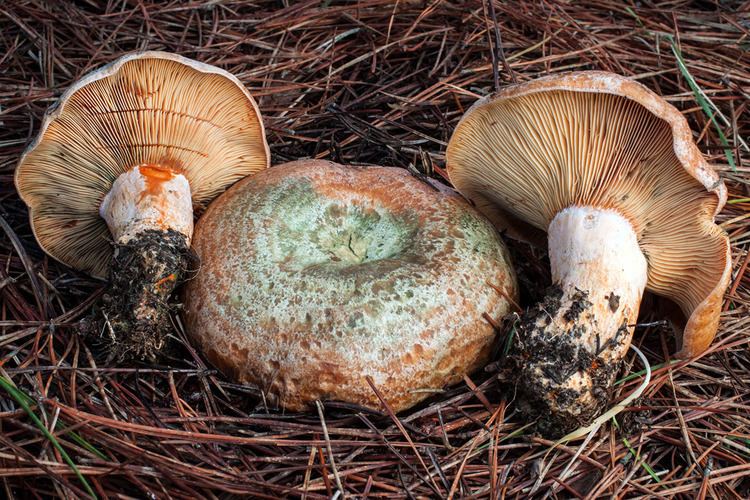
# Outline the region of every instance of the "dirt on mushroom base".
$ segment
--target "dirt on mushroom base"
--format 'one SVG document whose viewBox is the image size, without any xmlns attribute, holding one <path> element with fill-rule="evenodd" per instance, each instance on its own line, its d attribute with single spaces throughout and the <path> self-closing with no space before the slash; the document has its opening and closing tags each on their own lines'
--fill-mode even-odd
<svg viewBox="0 0 750 500">
<path fill-rule="evenodd" d="M 626 324 L 622 325 L 615 337 L 591 353 L 579 341 L 586 333 L 581 325 L 575 326 L 565 335 L 555 334 L 555 329 L 547 329 L 555 316 L 561 316 L 574 325 L 576 319 L 592 307 L 586 292 L 578 290 L 568 308 L 562 311 L 563 289 L 558 285 L 552 285 L 543 301 L 526 311 L 520 319 L 506 363 L 498 377 L 506 384 L 516 384 L 518 406 L 521 413 L 530 419 L 536 419 L 535 429 L 542 435 L 557 438 L 587 424 L 604 409 L 610 399 L 615 379 L 623 364 L 619 358 L 614 362 L 601 354 L 624 349 L 629 337 Z M 565 382 L 576 372 L 585 373 L 590 379 L 594 388 L 591 392 L 583 386 L 580 391 L 565 386 Z M 585 395 L 588 391 L 593 399 L 587 401 Z"/>
<path fill-rule="evenodd" d="M 102 301 L 102 312 L 98 317 L 101 324 L 91 325 L 91 319 L 83 330 L 89 331 L 94 327 L 110 358 L 120 361 L 135 358 L 154 361 L 163 352 L 167 335 L 171 330 L 170 312 L 177 305 L 169 300 L 172 293 L 191 267 L 191 256 L 185 235 L 173 230 L 145 230 L 127 244 L 116 244 L 110 274 L 110 286 Z"/>
</svg>

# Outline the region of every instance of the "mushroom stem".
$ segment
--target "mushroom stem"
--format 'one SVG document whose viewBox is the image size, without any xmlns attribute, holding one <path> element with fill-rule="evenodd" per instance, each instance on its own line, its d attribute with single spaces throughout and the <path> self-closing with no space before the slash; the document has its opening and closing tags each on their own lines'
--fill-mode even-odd
<svg viewBox="0 0 750 500">
<path fill-rule="evenodd" d="M 553 219 L 549 227 L 549 253 L 554 286 L 544 301 L 525 315 L 511 356 L 514 364 L 521 371 L 519 391 L 521 409 L 528 414 L 542 415 L 539 428 L 544 435 L 563 434 L 587 423 L 607 404 L 612 385 L 629 346 L 640 303 L 647 279 L 647 262 L 639 247 L 636 234 L 630 222 L 616 211 L 585 206 L 573 206 L 560 211 Z"/>
<path fill-rule="evenodd" d="M 122 174 L 117 178 L 100 206 L 100 214 L 105 220 L 116 243 L 125 244 L 143 231 L 151 229 L 164 231 L 171 229 L 186 236 L 189 244 L 193 231 L 193 215 L 190 186 L 186 177 L 171 170 L 157 165 L 144 165 L 134 167 Z"/>
<path fill-rule="evenodd" d="M 168 299 L 180 280 L 187 265 L 189 247 L 193 231 L 193 215 L 190 187 L 186 177 L 156 165 L 139 165 L 118 176 L 100 208 L 100 215 L 105 219 L 115 241 L 115 251 L 110 272 L 110 286 L 102 301 L 107 324 L 104 329 L 109 346 L 110 356 L 121 359 L 132 357 L 151 360 L 155 359 L 163 347 L 170 324 Z"/>
</svg>

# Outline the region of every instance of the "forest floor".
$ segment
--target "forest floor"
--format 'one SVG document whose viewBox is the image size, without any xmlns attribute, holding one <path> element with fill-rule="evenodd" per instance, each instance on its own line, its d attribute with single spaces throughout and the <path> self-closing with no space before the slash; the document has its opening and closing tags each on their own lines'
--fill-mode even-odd
<svg viewBox="0 0 750 500">
<path fill-rule="evenodd" d="M 124 0 L 65 2 L 23 0 L 0 3 L 0 486 L 6 498 L 78 497 L 195 498 L 257 497 L 566 498 L 750 498 L 750 276 L 746 272 L 750 256 L 750 2 L 724 1 L 567 2 L 551 0 L 483 1 L 237 1 L 147 2 Z M 729 202 L 716 221 L 730 234 L 734 268 L 717 339 L 709 351 L 695 359 L 670 363 L 675 337 L 645 302 L 641 319 L 658 325 L 636 328 L 634 342 L 652 363 L 653 376 L 641 399 L 589 438 L 558 446 L 533 434 L 516 413 L 512 395 L 502 391 L 491 369 L 477 373 L 409 411 L 396 415 L 326 401 L 323 412 L 285 413 L 266 408 L 254 389 L 230 383 L 190 347 L 177 317 L 173 334 L 177 354 L 157 365 L 111 365 L 79 335 L 78 322 L 94 312 L 104 284 L 45 257 L 30 231 L 27 212 L 14 187 L 13 174 L 21 152 L 35 135 L 46 108 L 79 77 L 125 53 L 142 49 L 168 50 L 224 68 L 238 77 L 257 99 L 265 121 L 274 163 L 313 156 L 350 164 L 380 164 L 413 168 L 429 176 L 441 177 L 446 143 L 463 112 L 478 98 L 506 85 L 557 72 L 596 69 L 632 76 L 682 110 L 705 157 L 720 171 L 729 189 Z M 550 280 L 544 250 L 510 242 L 523 264 L 524 307 L 530 306 Z M 613 396 L 621 401 L 644 380 L 640 361 L 629 355 L 632 376 L 623 377 Z"/>
</svg>

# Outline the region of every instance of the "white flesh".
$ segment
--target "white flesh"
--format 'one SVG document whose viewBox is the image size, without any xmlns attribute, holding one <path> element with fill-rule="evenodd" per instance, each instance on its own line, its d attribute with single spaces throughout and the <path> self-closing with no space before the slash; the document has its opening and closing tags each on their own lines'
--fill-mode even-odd
<svg viewBox="0 0 750 500">
<path fill-rule="evenodd" d="M 165 171 L 157 172 L 158 176 L 150 175 L 150 166 L 137 166 L 118 176 L 100 207 L 100 214 L 105 220 L 116 242 L 122 244 L 127 243 L 139 234 L 149 229 L 164 231 L 171 229 L 185 235 L 189 245 L 193 232 L 193 213 L 190 186 L 185 176 Z"/>
</svg>

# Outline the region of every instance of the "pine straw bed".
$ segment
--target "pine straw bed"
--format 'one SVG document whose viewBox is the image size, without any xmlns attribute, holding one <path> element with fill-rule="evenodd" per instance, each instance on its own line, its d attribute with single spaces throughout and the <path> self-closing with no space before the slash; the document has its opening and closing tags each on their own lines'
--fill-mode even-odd
<svg viewBox="0 0 750 500">
<path fill-rule="evenodd" d="M 295 497 L 619 497 L 747 498 L 750 493 L 750 319 L 747 315 L 750 298 L 748 209 L 750 153 L 741 146 L 750 131 L 750 2 L 631 2 L 589 1 L 587 6 L 543 0 L 495 3 L 494 10 L 480 0 L 464 2 L 371 0 L 354 5 L 328 1 L 281 2 L 209 1 L 156 3 L 89 0 L 72 4 L 35 0 L 0 3 L 0 343 L 0 477 L 6 498 L 61 496 L 208 498 L 248 495 L 260 498 Z M 221 66 L 238 76 L 257 97 L 266 122 L 275 163 L 310 156 L 343 162 L 397 165 L 439 177 L 450 132 L 467 105 L 496 86 L 564 70 L 601 69 L 635 77 L 683 110 L 704 153 L 724 173 L 732 200 L 718 220 L 732 237 L 735 269 L 717 341 L 708 353 L 689 363 L 665 364 L 674 343 L 669 329 L 659 325 L 638 327 L 635 340 L 654 366 L 654 376 L 641 401 L 601 429 L 584 447 L 577 441 L 550 451 L 551 442 L 535 437 L 514 413 L 513 395 L 500 392 L 491 367 L 397 418 L 385 407 L 381 413 L 328 402 L 320 413 L 286 414 L 266 409 L 254 389 L 231 384 L 188 345 L 177 317 L 173 335 L 179 354 L 157 366 L 108 366 L 93 343 L 78 337 L 76 323 L 91 313 L 103 285 L 44 257 L 29 231 L 26 210 L 14 190 L 12 175 L 20 153 L 34 135 L 45 109 L 75 78 L 125 52 L 143 48 L 169 50 Z M 549 282 L 543 252 L 514 244 L 527 306 Z M 616 397 L 622 399 L 641 383 L 642 372 L 618 385 Z M 642 321 L 661 321 L 646 305 Z M 690 73 L 701 90 L 697 97 L 688 80 Z M 632 356 L 633 372 L 643 368 Z M 492 48 L 501 36 L 502 50 Z"/>
</svg>

